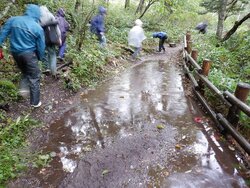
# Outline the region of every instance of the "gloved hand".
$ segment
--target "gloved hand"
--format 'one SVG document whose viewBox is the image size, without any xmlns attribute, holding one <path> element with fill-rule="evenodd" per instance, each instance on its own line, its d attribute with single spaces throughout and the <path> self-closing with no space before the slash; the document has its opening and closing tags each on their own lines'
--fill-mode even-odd
<svg viewBox="0 0 250 188">
<path fill-rule="evenodd" d="M 0 60 L 4 58 L 3 52 L 1 47 L 0 49 Z"/>
</svg>

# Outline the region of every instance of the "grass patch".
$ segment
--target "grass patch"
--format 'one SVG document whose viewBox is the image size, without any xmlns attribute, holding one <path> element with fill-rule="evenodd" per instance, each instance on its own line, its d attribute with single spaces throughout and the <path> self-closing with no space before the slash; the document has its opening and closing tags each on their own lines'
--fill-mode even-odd
<svg viewBox="0 0 250 188">
<path fill-rule="evenodd" d="M 30 156 L 28 151 L 26 151 L 28 145 L 27 141 L 27 137 L 28 131 L 32 128 L 38 125 L 38 122 L 32 119 L 27 115 L 23 117 L 19 117 L 15 120 L 10 119 L 5 116 L 4 112 L 0 111 L 1 120 L 0 123 L 1 128 L 0 129 L 0 154 L 1 152 L 0 159 L 0 187 L 4 187 L 7 181 L 16 177 L 20 174 L 20 172 L 26 169 L 28 164 L 31 160 L 30 157 L 35 157 L 31 155 Z"/>
</svg>

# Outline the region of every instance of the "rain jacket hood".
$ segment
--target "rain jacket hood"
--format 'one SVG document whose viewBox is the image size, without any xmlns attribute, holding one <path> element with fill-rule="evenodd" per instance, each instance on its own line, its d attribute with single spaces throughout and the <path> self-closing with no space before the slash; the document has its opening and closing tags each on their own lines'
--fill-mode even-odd
<svg viewBox="0 0 250 188">
<path fill-rule="evenodd" d="M 136 19 L 138 20 L 135 20 L 135 25 L 138 26 L 142 26 L 143 24 L 143 23 L 140 19 Z"/>
<path fill-rule="evenodd" d="M 24 14 L 25 15 L 29 16 L 35 19 L 36 22 L 37 20 L 37 23 L 40 19 L 41 14 L 40 9 L 40 7 L 36 5 L 32 4 L 28 4 L 26 8 L 26 10 Z"/>
<path fill-rule="evenodd" d="M 102 6 L 100 6 L 99 9 L 99 13 L 102 14 L 106 14 L 107 12 L 106 8 L 105 8 Z"/>
</svg>

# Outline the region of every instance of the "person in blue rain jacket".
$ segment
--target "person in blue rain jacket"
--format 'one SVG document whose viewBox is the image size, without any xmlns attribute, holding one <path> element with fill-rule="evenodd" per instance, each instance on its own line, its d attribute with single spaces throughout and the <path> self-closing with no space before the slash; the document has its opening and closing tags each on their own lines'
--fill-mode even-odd
<svg viewBox="0 0 250 188">
<path fill-rule="evenodd" d="M 153 38 L 159 38 L 159 51 L 157 52 L 161 52 L 162 49 L 165 53 L 164 41 L 165 43 L 165 41 L 168 37 L 166 32 L 154 32 L 153 34 Z"/>
<path fill-rule="evenodd" d="M 9 18 L 1 29 L 0 34 L 0 49 L 5 41 L 9 36 L 10 47 L 10 51 L 19 69 L 21 70 L 22 76 L 20 83 L 20 93 L 22 96 L 26 96 L 30 93 L 30 102 L 31 106 L 35 107 L 39 107 L 41 105 L 40 96 L 40 77 L 41 75 L 38 63 L 38 61 L 44 59 L 45 43 L 44 32 L 42 28 L 39 23 L 40 15 L 41 15 L 39 6 L 32 4 L 28 4 L 25 11 L 24 15 L 20 16 L 16 16 Z"/>
<path fill-rule="evenodd" d="M 106 45 L 105 28 L 105 17 L 107 13 L 106 7 L 105 9 L 103 6 L 100 6 L 99 9 L 99 13 L 95 16 L 93 18 L 90 22 L 91 26 L 90 27 L 90 31 L 98 37 L 99 42 L 101 46 L 105 46 Z"/>
</svg>

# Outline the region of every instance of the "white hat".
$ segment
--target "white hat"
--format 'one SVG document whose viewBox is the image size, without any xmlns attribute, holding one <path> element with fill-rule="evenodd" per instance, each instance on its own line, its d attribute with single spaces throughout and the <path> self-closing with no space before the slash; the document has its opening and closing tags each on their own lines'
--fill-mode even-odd
<svg viewBox="0 0 250 188">
<path fill-rule="evenodd" d="M 140 26 L 142 26 L 143 22 L 139 19 L 138 19 L 136 20 L 135 21 L 135 25 Z"/>
</svg>

